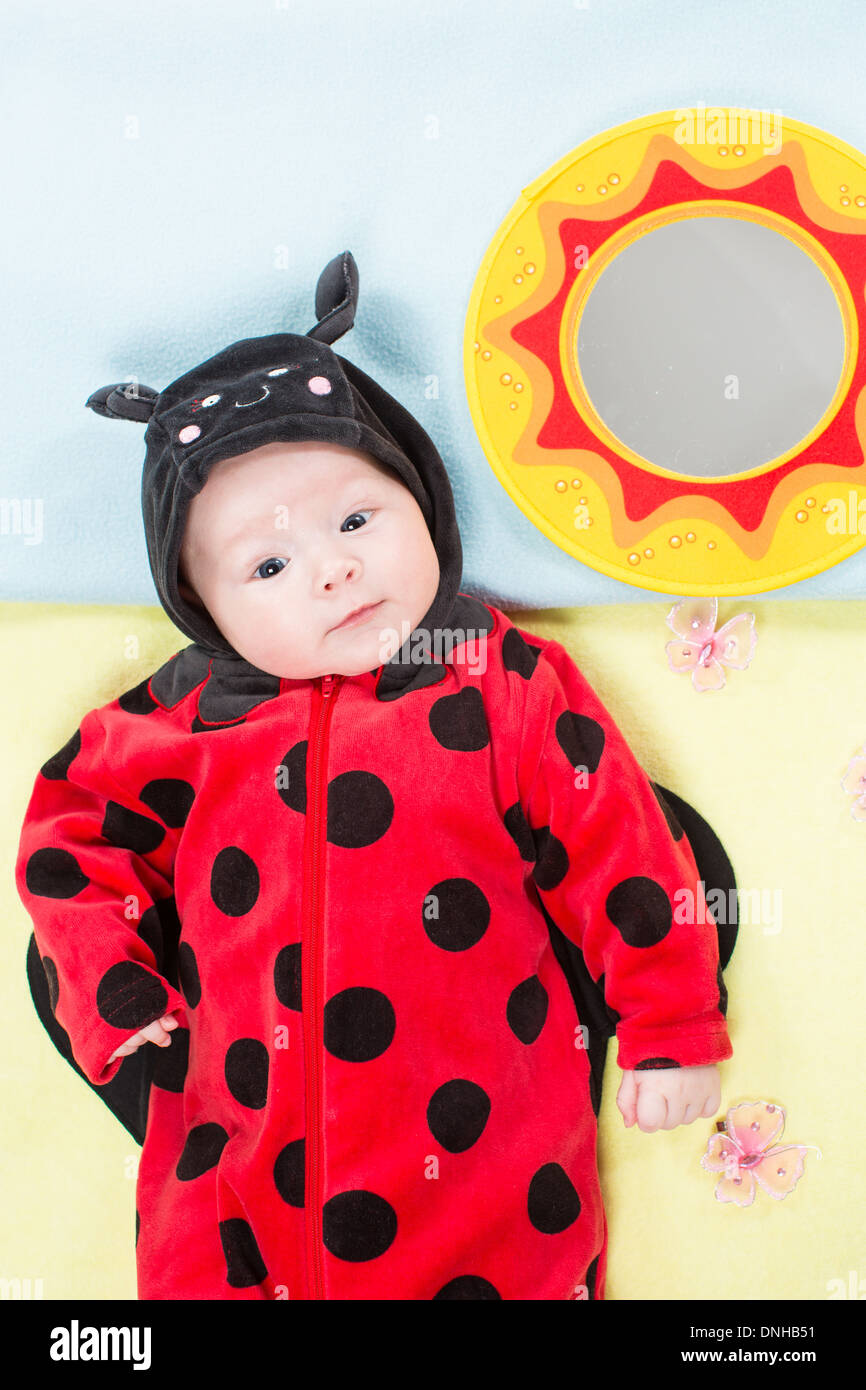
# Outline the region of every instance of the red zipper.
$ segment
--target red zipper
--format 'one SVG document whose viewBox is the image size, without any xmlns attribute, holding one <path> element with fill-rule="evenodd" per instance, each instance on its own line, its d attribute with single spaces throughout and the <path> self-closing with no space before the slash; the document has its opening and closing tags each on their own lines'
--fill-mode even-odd
<svg viewBox="0 0 866 1390">
<path fill-rule="evenodd" d="M 324 1299 L 322 1261 L 321 1140 L 322 1118 L 322 1046 L 321 1031 L 323 1015 L 322 948 L 318 917 L 319 890 L 322 874 L 323 850 L 327 827 L 327 732 L 333 703 L 332 694 L 343 677 L 338 675 L 321 676 L 321 693 L 315 737 L 313 776 L 312 833 L 312 872 L 307 941 L 305 951 L 308 963 L 307 979 L 312 988 L 302 990 L 302 1004 L 306 1017 L 304 1033 L 306 1079 L 306 1153 L 308 1158 L 305 1196 L 307 1244 L 308 1293 L 309 1299 Z"/>
</svg>

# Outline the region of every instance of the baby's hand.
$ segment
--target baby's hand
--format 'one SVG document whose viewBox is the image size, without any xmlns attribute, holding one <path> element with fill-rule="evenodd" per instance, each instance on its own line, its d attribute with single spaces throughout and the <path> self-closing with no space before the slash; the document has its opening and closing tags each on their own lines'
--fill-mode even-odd
<svg viewBox="0 0 866 1390">
<path fill-rule="evenodd" d="M 152 1041 L 161 1046 L 168 1046 L 170 1042 L 169 1031 L 178 1026 L 178 1020 L 171 1015 L 165 1015 L 134 1034 L 111 1055 L 109 1063 L 118 1058 L 127 1056 L 133 1053 L 145 1042 Z"/>
<path fill-rule="evenodd" d="M 645 1132 L 674 1128 L 681 1124 L 688 1124 L 701 1117 L 709 1118 L 717 1113 L 720 1103 L 720 1079 L 716 1065 L 624 1071 L 622 1081 L 616 1098 L 627 1128 L 636 1123 Z"/>
</svg>

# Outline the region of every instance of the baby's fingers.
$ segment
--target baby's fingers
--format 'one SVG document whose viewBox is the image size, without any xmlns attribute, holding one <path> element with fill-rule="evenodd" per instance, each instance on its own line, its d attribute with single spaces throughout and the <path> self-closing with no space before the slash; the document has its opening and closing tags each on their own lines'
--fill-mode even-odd
<svg viewBox="0 0 866 1390">
<path fill-rule="evenodd" d="M 719 1109 L 720 1095 L 720 1089 L 717 1091 L 711 1090 L 700 1112 L 700 1117 L 711 1118 L 716 1115 Z"/>
<path fill-rule="evenodd" d="M 632 1070 L 624 1070 L 623 1075 L 616 1099 L 616 1103 L 622 1114 L 625 1126 L 630 1127 L 635 1123 L 636 1115 L 636 1106 L 637 1084 Z"/>
<path fill-rule="evenodd" d="M 128 1056 L 135 1052 L 145 1041 L 152 1041 L 161 1046 L 168 1046 L 171 1040 L 170 1033 L 165 1029 L 173 1029 L 178 1026 L 177 1020 L 170 1014 L 153 1022 L 134 1034 L 115 1050 L 109 1061 Z"/>
<path fill-rule="evenodd" d="M 636 1112 L 638 1127 L 643 1131 L 648 1133 L 667 1128 L 673 1127 L 669 1122 L 669 1111 L 668 1102 L 664 1094 L 649 1087 L 640 1087 L 638 1091 Z"/>
<path fill-rule="evenodd" d="M 162 1019 L 156 1020 L 143 1028 L 138 1036 L 144 1041 L 152 1041 L 161 1046 L 168 1046 L 171 1040 L 170 1034 L 163 1025 L 173 1027 L 177 1026 L 177 1021 L 164 1015 Z"/>
</svg>

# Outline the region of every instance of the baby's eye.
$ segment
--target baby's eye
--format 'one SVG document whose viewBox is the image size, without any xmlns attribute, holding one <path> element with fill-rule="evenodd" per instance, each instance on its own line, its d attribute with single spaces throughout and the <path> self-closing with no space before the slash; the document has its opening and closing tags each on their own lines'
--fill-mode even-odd
<svg viewBox="0 0 866 1390">
<path fill-rule="evenodd" d="M 281 567 L 273 573 L 279 573 L 285 562 L 276 557 L 271 557 L 257 567 L 255 572 L 256 576 L 262 578 L 268 578 L 273 577 L 273 574 L 260 575 L 260 571 L 269 566 L 278 565 Z"/>
<path fill-rule="evenodd" d="M 372 515 L 372 509 L 365 509 L 367 510 L 353 513 L 349 516 L 343 524 L 344 527 L 356 517 L 368 515 Z M 357 529 L 356 526 L 350 529 Z"/>
</svg>

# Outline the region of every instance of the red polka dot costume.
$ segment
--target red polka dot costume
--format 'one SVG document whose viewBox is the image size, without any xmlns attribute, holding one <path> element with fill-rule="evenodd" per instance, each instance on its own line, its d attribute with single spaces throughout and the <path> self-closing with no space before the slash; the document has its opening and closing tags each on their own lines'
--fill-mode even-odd
<svg viewBox="0 0 866 1390">
<path fill-rule="evenodd" d="M 136 1195 L 136 1250 L 140 1299 L 602 1299 L 608 1234 L 595 1161 L 599 1080 L 592 1049 L 615 1025 L 620 1068 L 711 1064 L 730 1056 L 718 940 L 688 838 L 563 647 L 518 628 L 498 609 L 459 591 L 461 553 L 444 469 L 416 422 L 327 346 L 322 338 L 279 335 L 235 345 L 159 395 L 101 392 L 102 414 L 151 411 L 143 493 L 151 563 L 165 609 L 194 640 L 147 680 L 84 718 L 70 741 L 41 768 L 26 812 L 15 875 L 30 917 L 54 1016 L 88 1082 L 103 1087 L 138 1058 L 107 1060 L 129 1035 L 168 1012 L 179 1021 L 166 1050 L 152 1046 L 152 1077 Z M 423 493 L 443 578 L 415 644 L 372 672 L 298 680 L 273 677 L 246 663 L 177 591 L 176 562 L 189 496 L 179 485 L 184 470 L 227 456 L 267 441 L 235 416 L 208 435 L 203 381 L 234 402 L 271 401 L 287 375 L 292 393 L 267 438 L 336 437 L 361 408 L 346 397 L 365 383 L 367 449 L 374 433 Z M 564 942 L 607 1014 L 604 1027 L 578 1011 L 560 944 Z M 353 262 L 336 260 L 354 303 Z M 327 434 L 277 434 L 274 429 L 311 428 L 309 417 Z"/>
</svg>

